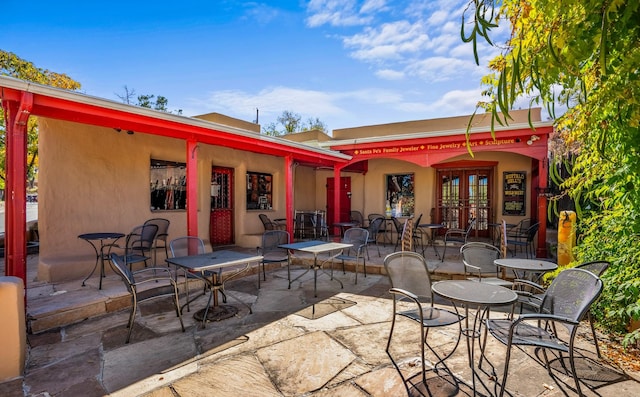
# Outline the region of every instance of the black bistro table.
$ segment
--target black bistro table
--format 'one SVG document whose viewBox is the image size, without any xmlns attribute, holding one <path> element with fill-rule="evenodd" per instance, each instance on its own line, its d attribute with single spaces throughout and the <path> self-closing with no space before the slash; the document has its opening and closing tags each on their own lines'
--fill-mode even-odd
<svg viewBox="0 0 640 397">
<path fill-rule="evenodd" d="M 480 337 L 483 320 L 489 317 L 490 308 L 495 307 L 512 305 L 517 301 L 518 295 L 513 291 L 507 288 L 487 283 L 467 280 L 447 280 L 437 282 L 432 285 L 432 290 L 435 294 L 452 302 L 457 313 L 459 305 L 465 308 L 465 326 L 463 330 L 467 343 L 467 350 L 469 362 L 469 366 L 472 372 L 472 384 L 475 395 L 476 389 L 476 378 L 478 378 L 483 386 L 490 392 L 476 371 L 475 360 L 475 339 Z M 471 327 L 469 324 L 469 307 L 477 309 Z"/>
<path fill-rule="evenodd" d="M 94 250 L 96 255 L 96 261 L 94 267 L 87 277 L 82 282 L 82 286 L 85 286 L 85 282 L 92 276 L 99 264 L 100 264 L 100 271 L 99 288 L 101 291 L 102 285 L 102 280 L 105 275 L 104 268 L 104 262 L 109 256 L 109 252 L 104 252 L 105 247 L 111 248 L 116 242 L 119 239 L 125 236 L 125 234 L 117 232 L 98 232 L 94 233 L 89 233 L 81 234 L 77 237 L 88 242 Z"/>
<path fill-rule="evenodd" d="M 219 305 L 218 293 L 222 293 L 226 298 L 225 287 L 225 283 L 240 276 L 249 270 L 252 263 L 259 262 L 264 258 L 260 255 L 255 255 L 229 250 L 221 250 L 202 254 L 168 258 L 167 257 L 166 262 L 183 268 L 195 275 L 207 284 L 210 290 L 210 295 L 206 307 L 200 310 L 194 314 L 194 318 L 199 321 L 201 320 L 203 329 L 207 321 L 217 321 L 231 317 L 239 311 L 236 307 L 229 305 Z M 250 313 L 252 313 L 251 306 L 232 295 L 229 295 L 248 308 Z M 225 271 L 219 279 L 217 270 L 231 268 L 225 273 Z M 204 271 L 210 271 L 211 275 L 211 279 L 204 276 Z M 180 310 L 181 310 L 189 303 L 185 303 Z"/>
</svg>

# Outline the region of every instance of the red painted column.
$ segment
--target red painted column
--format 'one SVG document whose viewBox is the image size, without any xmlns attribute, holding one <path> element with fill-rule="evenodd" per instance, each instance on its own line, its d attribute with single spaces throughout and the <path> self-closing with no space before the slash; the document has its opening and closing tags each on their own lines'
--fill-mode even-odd
<svg viewBox="0 0 640 397">
<path fill-rule="evenodd" d="M 334 208 L 332 224 L 336 225 L 335 224 L 340 222 L 341 207 L 340 198 L 340 194 L 341 190 L 340 186 L 341 182 L 341 173 L 342 167 L 335 165 L 334 168 L 334 195 L 333 199 L 334 203 Z M 339 227 L 334 226 L 334 235 L 341 236 L 341 232 Z"/>
<path fill-rule="evenodd" d="M 541 258 L 546 258 L 547 256 L 546 236 L 547 214 L 547 198 L 542 192 L 546 191 L 547 185 L 547 175 L 548 171 L 547 160 L 548 159 L 544 158 L 539 161 L 538 171 L 539 169 L 538 186 L 537 192 L 540 192 L 537 197 L 537 216 L 539 224 L 536 257 Z"/>
<path fill-rule="evenodd" d="M 187 234 L 190 236 L 198 236 L 198 170 L 198 142 L 191 140 L 187 140 L 187 163 L 186 167 L 187 189 L 187 197 L 186 201 L 187 211 Z"/>
<path fill-rule="evenodd" d="M 33 104 L 33 94 L 24 92 L 19 103 L 4 101 L 3 108 L 5 112 L 6 128 L 6 170 L 5 193 L 5 275 L 18 277 L 22 279 L 26 288 L 27 284 L 26 275 L 26 184 L 27 156 L 27 123 Z"/>
<path fill-rule="evenodd" d="M 285 186 L 285 208 L 286 228 L 289 233 L 292 238 L 294 234 L 294 194 L 293 190 L 294 186 L 294 167 L 295 165 L 292 156 L 287 156 L 283 159 L 285 160 L 284 166 Z"/>
</svg>

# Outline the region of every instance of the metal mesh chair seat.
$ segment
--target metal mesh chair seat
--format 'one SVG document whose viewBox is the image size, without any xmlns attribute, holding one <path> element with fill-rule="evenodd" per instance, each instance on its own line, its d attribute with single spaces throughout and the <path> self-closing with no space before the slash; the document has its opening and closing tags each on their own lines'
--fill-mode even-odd
<svg viewBox="0 0 640 397">
<path fill-rule="evenodd" d="M 176 314 L 180 321 L 182 332 L 186 331 L 183 323 L 180 310 L 177 285 L 170 270 L 165 267 L 153 267 L 147 268 L 137 271 L 131 271 L 128 266 L 125 260 L 127 256 L 121 256 L 111 252 L 110 259 L 115 269 L 121 277 L 132 297 L 132 307 L 127 325 L 128 331 L 125 343 L 129 343 L 139 302 L 151 299 L 168 296 L 173 296 L 173 301 L 176 310 Z M 165 281 L 169 288 L 155 288 L 144 291 L 139 291 L 138 287 L 144 283 Z M 150 273 L 150 276 L 141 279 L 137 277 Z"/>
</svg>

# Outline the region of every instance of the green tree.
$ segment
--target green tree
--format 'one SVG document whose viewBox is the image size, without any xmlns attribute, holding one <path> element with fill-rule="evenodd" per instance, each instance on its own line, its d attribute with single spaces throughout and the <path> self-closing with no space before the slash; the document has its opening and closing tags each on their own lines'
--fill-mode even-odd
<svg viewBox="0 0 640 397">
<path fill-rule="evenodd" d="M 604 274 L 605 290 L 597 306 L 598 319 L 611 331 L 626 334 L 625 343 L 640 340 L 640 330 L 627 334 L 626 327 L 630 320 L 640 318 L 640 156 L 638 152 L 640 137 L 640 2 L 620 0 L 574 0 L 560 1 L 538 0 L 504 0 L 500 2 L 475 0 L 469 2 L 462 24 L 462 39 L 473 44 L 474 53 L 478 61 L 478 41 L 483 40 L 502 49 L 501 54 L 489 63 L 492 73 L 483 78 L 487 100 L 479 103 L 478 108 L 491 112 L 494 123 L 505 124 L 509 122 L 509 111 L 518 99 L 528 98 L 531 105 L 543 104 L 555 119 L 554 104 L 564 103 L 568 110 L 556 119 L 555 133 L 551 145 L 556 163 L 563 162 L 569 165 L 572 174 L 561 182 L 562 191 L 576 202 L 580 240 L 575 251 L 577 263 L 594 259 L 605 259 L 612 262 L 611 268 Z M 510 36 L 505 45 L 491 42 L 490 33 L 499 23 L 510 23 Z"/>
<path fill-rule="evenodd" d="M 10 52 L 0 50 L 0 75 L 12 77 L 41 84 L 47 85 L 70 90 L 79 90 L 80 84 L 65 74 L 61 74 L 37 67 L 31 62 L 25 60 Z M 35 118 L 31 117 L 28 122 L 27 153 L 27 179 L 32 186 L 37 173 L 38 161 L 38 135 L 37 122 Z M 4 189 L 6 173 L 6 143 L 5 116 L 4 111 L 0 111 L 0 189 Z"/>
<path fill-rule="evenodd" d="M 169 113 L 182 114 L 182 110 L 180 109 L 171 112 L 168 108 L 168 100 L 166 97 L 159 95 L 157 97 L 154 95 L 137 95 L 137 102 L 133 103 L 132 99 L 136 96 L 134 89 L 130 89 L 125 84 L 123 94 L 116 94 L 124 103 L 165 112 Z"/>
<path fill-rule="evenodd" d="M 318 118 L 309 117 L 306 122 L 302 122 L 302 116 L 291 111 L 285 110 L 277 119 L 277 123 L 272 122 L 263 127 L 262 132 L 263 134 L 273 136 L 278 136 L 295 133 L 307 131 L 315 129 L 327 132 L 327 126 Z"/>
</svg>

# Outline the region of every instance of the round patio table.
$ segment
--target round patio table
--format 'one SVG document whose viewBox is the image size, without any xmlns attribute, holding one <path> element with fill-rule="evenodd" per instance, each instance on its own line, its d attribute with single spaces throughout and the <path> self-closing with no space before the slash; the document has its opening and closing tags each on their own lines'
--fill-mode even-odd
<svg viewBox="0 0 640 397">
<path fill-rule="evenodd" d="M 466 338 L 469 366 L 472 372 L 472 385 L 475 395 L 476 387 L 476 377 L 486 390 L 490 392 L 486 385 L 482 382 L 482 378 L 477 373 L 475 367 L 475 339 L 479 337 L 483 320 L 489 317 L 489 312 L 491 307 L 503 306 L 513 305 L 517 300 L 518 296 L 514 291 L 504 287 L 487 283 L 467 280 L 447 280 L 437 282 L 432 285 L 432 290 L 435 294 L 452 302 L 457 313 L 458 311 L 458 306 L 463 306 L 465 311 L 465 327 L 462 331 Z M 469 326 L 469 307 L 476 308 L 473 324 Z"/>
<path fill-rule="evenodd" d="M 95 252 L 96 256 L 96 261 L 94 267 L 87 277 L 82 282 L 82 286 L 85 286 L 85 283 L 93 274 L 100 262 L 100 271 L 99 288 L 101 291 L 102 285 L 102 279 L 105 275 L 104 268 L 104 262 L 105 258 L 108 259 L 108 254 L 103 253 L 106 246 L 112 246 L 119 239 L 126 235 L 118 232 L 98 232 L 96 233 L 87 233 L 79 235 L 78 238 L 85 240 L 91 245 Z M 111 241 L 107 245 L 106 241 Z"/>
</svg>

